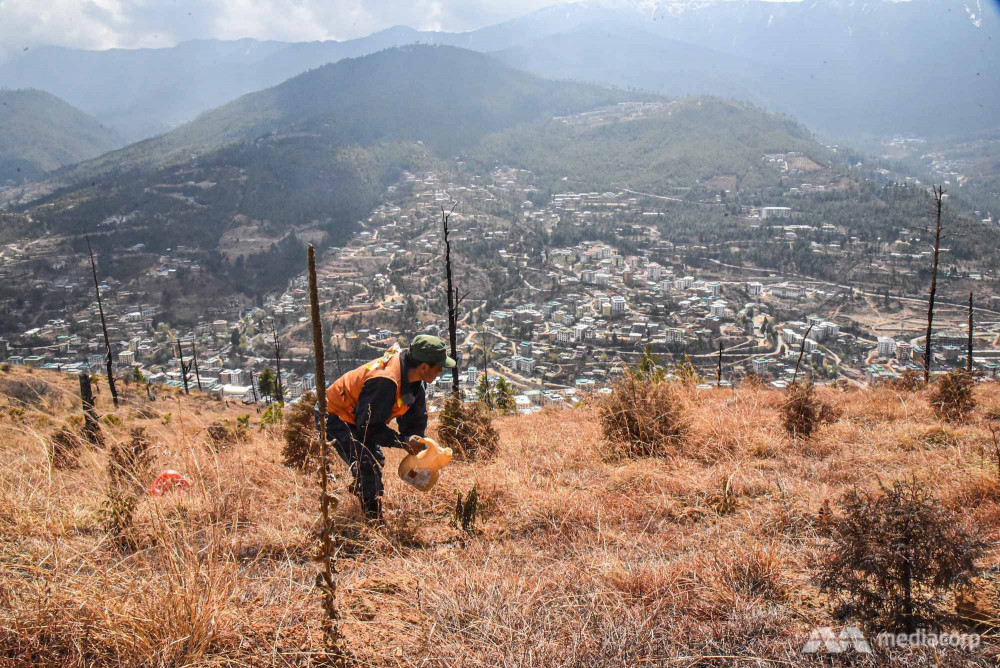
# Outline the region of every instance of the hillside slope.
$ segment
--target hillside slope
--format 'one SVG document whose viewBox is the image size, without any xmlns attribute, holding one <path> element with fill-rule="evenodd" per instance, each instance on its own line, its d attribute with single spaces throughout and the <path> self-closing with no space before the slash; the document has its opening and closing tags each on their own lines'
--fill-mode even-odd
<svg viewBox="0 0 1000 668">
<path fill-rule="evenodd" d="M 0 185 L 7 181 L 18 183 L 34 179 L 57 168 L 92 158 L 121 146 L 124 142 L 118 134 L 55 96 L 38 90 L 0 90 Z"/>
<path fill-rule="evenodd" d="M 979 406 L 967 424 L 945 425 L 932 415 L 926 394 L 891 390 L 819 391 L 841 415 L 807 442 L 790 439 L 779 423 L 783 393 L 750 387 L 686 392 L 682 406 L 691 430 L 687 441 L 669 457 L 610 460 L 591 406 L 499 419 L 500 451 L 495 459 L 483 463 L 452 462 L 430 494 L 419 494 L 394 476 L 402 451 L 387 451 L 385 530 L 367 530 L 346 487 L 346 468 L 334 461 L 339 626 L 345 648 L 358 663 L 373 665 L 554 665 L 583 666 L 759 663 L 829 666 L 829 655 L 801 653 L 812 629 L 849 623 L 835 620 L 830 600 L 817 589 L 815 562 L 830 543 L 829 523 L 842 512 L 837 502 L 850 489 L 870 490 L 915 476 L 929 485 L 935 499 L 992 546 L 966 598 L 944 602 L 964 616 L 952 629 L 985 634 L 978 649 L 876 647 L 864 666 L 991 666 L 1000 658 L 992 629 L 999 624 L 996 571 L 1000 533 L 1000 497 L 995 463 L 980 450 L 991 443 L 990 417 L 1000 414 L 994 386 L 978 389 Z M 108 459 L 104 449 L 81 449 L 76 468 L 52 467 L 44 452 L 52 434 L 79 413 L 75 378 L 15 371 L 0 376 L 0 441 L 6 464 L 0 472 L 0 583 L 7 594 L 0 609 L 0 651 L 14 662 L 138 664 L 153 656 L 168 664 L 296 663 L 323 659 L 322 618 L 312 556 L 318 511 L 316 474 L 282 467 L 280 434 L 259 426 L 254 414 L 244 441 L 215 443 L 207 428 L 245 412 L 214 401 L 162 392 L 152 404 L 134 397 L 114 412 L 104 387 L 97 408 L 120 419 L 102 427 L 109 445 L 130 442 L 138 427 L 152 443 L 152 463 L 134 470 L 139 491 L 167 467 L 188 476 L 192 487 L 157 498 L 141 492 L 128 533 L 137 546 L 121 551 L 103 525 Z M 466 494 L 475 486 L 480 496 L 478 520 L 471 535 L 452 525 L 456 491 Z M 12 382 L 46 387 L 27 407 L 13 405 Z"/>
</svg>

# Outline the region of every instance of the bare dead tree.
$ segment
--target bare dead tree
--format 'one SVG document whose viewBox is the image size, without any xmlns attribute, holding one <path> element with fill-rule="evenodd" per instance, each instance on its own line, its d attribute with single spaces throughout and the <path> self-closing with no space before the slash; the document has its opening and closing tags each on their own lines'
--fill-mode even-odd
<svg viewBox="0 0 1000 668">
<path fill-rule="evenodd" d="M 721 387 L 722 373 L 722 366 L 723 344 L 722 340 L 720 338 L 719 345 L 719 349 L 717 367 L 717 387 Z"/>
<path fill-rule="evenodd" d="M 105 345 L 106 347 L 105 358 L 109 387 L 112 395 L 114 406 L 117 408 L 119 404 L 117 391 L 115 385 L 112 358 L 112 351 L 110 343 L 96 271 L 96 265 L 88 234 L 85 233 L 95 288 Z"/>
<path fill-rule="evenodd" d="M 280 361 L 280 348 L 277 330 L 275 321 L 272 317 L 272 325 L 273 343 L 275 352 L 276 366 L 276 377 L 278 400 L 280 403 L 284 403 L 284 397 L 281 378 Z"/>
<path fill-rule="evenodd" d="M 973 293 L 971 290 L 969 296 L 968 319 L 968 341 L 967 364 L 967 372 L 972 374 L 973 368 L 973 328 L 974 324 L 973 305 Z"/>
<path fill-rule="evenodd" d="M 336 606 L 336 594 L 337 584 L 334 578 L 335 570 L 333 563 L 334 551 L 332 537 L 331 512 L 338 505 L 338 499 L 328 493 L 329 462 L 329 449 L 326 432 L 326 403 L 325 366 L 321 318 L 320 314 L 317 284 L 314 247 L 311 243 L 308 247 L 308 268 L 311 314 L 317 389 L 317 406 L 320 414 L 319 429 L 321 444 L 321 463 L 320 467 L 321 495 L 320 559 L 323 569 L 317 577 L 317 583 L 323 593 L 323 607 L 326 614 L 324 628 L 328 644 L 335 647 L 339 644 L 338 613 Z"/>
<path fill-rule="evenodd" d="M 924 358 L 924 384 L 929 383 L 932 348 L 932 328 L 937 277 L 941 236 L 942 229 L 941 225 L 942 207 L 944 191 L 942 186 L 935 186 L 934 195 L 936 211 L 936 224 L 931 283 L 929 295 Z"/>
<path fill-rule="evenodd" d="M 805 344 L 807 340 L 813 326 L 811 323 L 803 336 L 802 342 L 800 345 L 800 349 L 798 357 L 793 375 L 793 384 L 796 382 L 798 370 L 803 356 Z"/>
<path fill-rule="evenodd" d="M 485 399 L 488 410 L 493 410 L 492 394 L 490 390 L 488 373 L 489 361 L 489 356 L 488 343 L 484 326 L 482 330 L 482 336 L 484 372 Z"/>
<path fill-rule="evenodd" d="M 182 374 L 182 377 L 185 394 L 188 395 L 189 391 L 188 378 L 189 366 L 184 363 L 183 349 L 179 340 L 176 344 L 176 348 Z"/>
<path fill-rule="evenodd" d="M 447 284 L 449 341 L 452 358 L 457 361 L 457 327 L 458 299 L 457 290 L 454 286 L 450 250 L 449 229 L 448 225 L 450 216 L 457 204 L 446 214 L 443 207 L 441 209 L 442 217 L 443 237 L 445 245 L 446 274 Z M 460 391 L 459 372 L 458 364 L 452 369 L 453 389 L 453 395 L 458 396 Z"/>
<path fill-rule="evenodd" d="M 202 386 L 200 378 L 200 374 L 198 366 L 198 362 L 196 345 L 193 341 L 191 345 L 192 348 L 194 369 L 198 388 L 199 391 L 202 391 Z"/>
</svg>

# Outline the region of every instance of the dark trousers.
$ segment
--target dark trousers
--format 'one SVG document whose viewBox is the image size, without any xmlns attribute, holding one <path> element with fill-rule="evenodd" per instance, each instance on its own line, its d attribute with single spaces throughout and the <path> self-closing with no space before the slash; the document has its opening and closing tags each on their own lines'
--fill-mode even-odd
<svg viewBox="0 0 1000 668">
<path fill-rule="evenodd" d="M 352 490 L 359 499 L 367 519 L 377 519 L 381 517 L 381 498 L 384 492 L 382 472 L 386 459 L 381 448 L 393 446 L 395 442 L 392 431 L 387 429 L 380 430 L 365 442 L 363 435 L 355 433 L 354 428 L 336 416 L 328 414 L 326 422 L 326 435 L 343 461 L 349 466 L 354 478 Z M 314 411 L 314 418 L 318 431 L 320 416 L 318 406 Z"/>
</svg>

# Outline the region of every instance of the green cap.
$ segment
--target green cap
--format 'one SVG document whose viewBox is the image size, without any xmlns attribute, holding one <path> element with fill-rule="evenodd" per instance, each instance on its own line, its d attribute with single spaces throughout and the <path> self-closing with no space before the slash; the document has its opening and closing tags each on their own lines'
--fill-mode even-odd
<svg viewBox="0 0 1000 668">
<path fill-rule="evenodd" d="M 410 358 L 415 361 L 453 369 L 456 365 L 456 361 L 447 355 L 447 346 L 441 338 L 429 335 L 418 335 L 411 340 L 409 351 Z"/>
</svg>

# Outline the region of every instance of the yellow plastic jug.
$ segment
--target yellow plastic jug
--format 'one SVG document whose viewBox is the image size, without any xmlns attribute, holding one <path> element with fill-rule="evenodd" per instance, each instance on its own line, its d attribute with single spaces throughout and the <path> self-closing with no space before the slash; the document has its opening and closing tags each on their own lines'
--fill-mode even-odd
<svg viewBox="0 0 1000 668">
<path fill-rule="evenodd" d="M 451 461 L 453 453 L 451 448 L 442 448 L 431 438 L 422 438 L 421 442 L 426 446 L 424 450 L 417 454 L 408 454 L 401 462 L 398 470 L 399 478 L 421 491 L 428 491 L 434 486 L 440 476 L 440 470 Z"/>
</svg>

